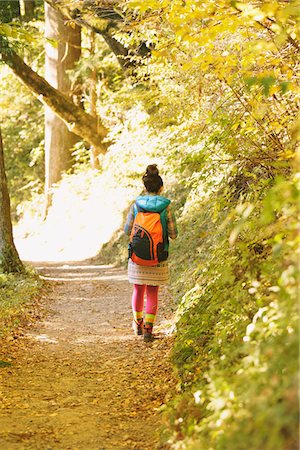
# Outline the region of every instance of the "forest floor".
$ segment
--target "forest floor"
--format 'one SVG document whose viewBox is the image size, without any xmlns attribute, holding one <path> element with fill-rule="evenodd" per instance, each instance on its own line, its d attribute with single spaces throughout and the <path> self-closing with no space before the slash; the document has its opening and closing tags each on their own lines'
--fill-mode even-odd
<svg viewBox="0 0 300 450">
<path fill-rule="evenodd" d="M 130 449 L 153 450 L 159 445 L 158 431 L 161 425 L 161 407 L 169 397 L 173 387 L 172 371 L 169 359 L 169 353 L 172 337 L 167 333 L 172 314 L 168 291 L 162 289 L 158 321 L 155 329 L 157 339 L 150 343 L 144 343 L 141 337 L 134 336 L 131 327 L 131 287 L 128 283 L 125 270 L 108 266 L 98 266 L 87 263 L 35 263 L 37 270 L 46 281 L 47 291 L 41 302 L 43 319 L 6 340 L 1 349 L 0 359 L 9 363 L 0 366 L 0 450 L 21 449 L 121 450 Z"/>
</svg>

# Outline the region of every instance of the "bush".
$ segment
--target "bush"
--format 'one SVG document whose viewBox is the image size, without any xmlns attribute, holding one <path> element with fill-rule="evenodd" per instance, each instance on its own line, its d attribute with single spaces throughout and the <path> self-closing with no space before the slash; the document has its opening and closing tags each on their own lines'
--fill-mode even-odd
<svg viewBox="0 0 300 450">
<path fill-rule="evenodd" d="M 42 287 L 42 281 L 32 269 L 26 268 L 25 274 L 20 274 L 16 275 L 12 274 L 0 274 L 0 338 L 4 337 L 15 330 L 19 326 L 33 319 L 34 314 L 33 305 L 39 294 Z"/>
<path fill-rule="evenodd" d="M 255 201 L 255 187 L 247 199 L 236 200 L 233 185 L 228 189 L 224 183 L 218 194 L 204 202 L 198 199 L 190 204 L 182 225 L 183 230 L 193 230 L 189 235 L 185 231 L 178 240 L 176 253 L 190 257 L 192 252 L 194 256 L 187 266 L 176 258 L 175 284 L 178 298 L 182 298 L 178 312 L 177 335 L 173 352 L 173 359 L 180 382 L 180 393 L 169 406 L 169 440 L 176 449 L 258 450 L 262 448 L 272 450 L 292 450 L 297 448 L 298 413 L 296 400 L 297 392 L 297 362 L 298 343 L 297 283 L 298 277 L 296 256 L 298 241 L 296 230 L 297 203 L 299 198 L 296 178 L 288 180 L 278 179 L 271 188 L 267 181 L 259 201 Z"/>
</svg>

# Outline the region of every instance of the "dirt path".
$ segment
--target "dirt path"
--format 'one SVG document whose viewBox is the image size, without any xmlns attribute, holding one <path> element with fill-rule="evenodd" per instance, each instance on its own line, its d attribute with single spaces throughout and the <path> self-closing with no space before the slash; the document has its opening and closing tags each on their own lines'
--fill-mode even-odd
<svg viewBox="0 0 300 450">
<path fill-rule="evenodd" d="M 166 320 L 170 315 L 166 290 L 162 292 L 159 316 L 156 329 L 159 338 L 149 344 L 145 344 L 140 337 L 133 336 L 130 326 L 131 316 L 130 300 L 131 288 L 127 281 L 126 271 L 106 266 L 39 264 L 37 268 L 50 284 L 51 290 L 44 302 L 50 310 L 45 319 L 30 329 L 17 345 L 19 350 L 11 366 L 0 369 L 0 450 L 21 449 L 123 450 L 128 449 L 152 450 L 157 448 L 158 438 L 157 433 L 161 421 L 159 409 L 169 394 L 171 379 L 171 370 L 168 360 L 169 339 L 165 334 Z M 5 359 L 10 356 L 6 348 Z"/>
</svg>

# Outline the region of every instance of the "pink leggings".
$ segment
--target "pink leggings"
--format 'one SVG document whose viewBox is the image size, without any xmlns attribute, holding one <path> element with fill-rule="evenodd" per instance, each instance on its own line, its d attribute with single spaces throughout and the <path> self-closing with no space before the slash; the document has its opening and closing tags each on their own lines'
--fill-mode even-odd
<svg viewBox="0 0 300 450">
<path fill-rule="evenodd" d="M 156 315 L 158 306 L 158 294 L 159 286 L 144 285 L 140 285 L 134 284 L 134 287 L 132 299 L 132 305 L 133 311 L 139 312 L 143 311 L 144 307 L 144 295 L 146 290 L 147 301 L 146 302 L 146 314 L 152 315 Z"/>
</svg>

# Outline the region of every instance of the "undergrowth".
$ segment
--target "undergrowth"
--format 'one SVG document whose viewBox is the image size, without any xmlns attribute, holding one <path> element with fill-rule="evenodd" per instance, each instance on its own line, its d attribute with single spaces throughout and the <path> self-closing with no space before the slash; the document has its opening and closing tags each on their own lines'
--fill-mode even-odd
<svg viewBox="0 0 300 450">
<path fill-rule="evenodd" d="M 34 305 L 36 300 L 39 296 L 43 285 L 42 281 L 32 269 L 27 268 L 23 274 L 0 274 L 0 339 L 10 335 L 18 328 L 34 318 Z"/>
<path fill-rule="evenodd" d="M 253 184 L 247 195 L 235 198 L 233 185 L 225 179 L 215 194 L 205 199 L 192 195 L 181 218 L 181 232 L 176 245 L 173 267 L 173 290 L 179 302 L 177 314 L 177 332 L 172 357 L 179 381 L 178 392 L 165 411 L 164 438 L 173 449 L 262 450 L 296 450 L 298 446 L 297 364 L 298 338 L 297 284 L 299 277 L 297 267 L 299 238 L 297 232 L 297 203 L 299 199 L 298 182 L 296 176 L 288 180 L 265 181 L 263 188 L 257 189 L 257 185 Z"/>
</svg>

